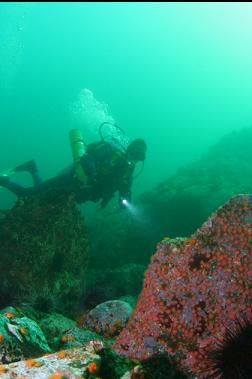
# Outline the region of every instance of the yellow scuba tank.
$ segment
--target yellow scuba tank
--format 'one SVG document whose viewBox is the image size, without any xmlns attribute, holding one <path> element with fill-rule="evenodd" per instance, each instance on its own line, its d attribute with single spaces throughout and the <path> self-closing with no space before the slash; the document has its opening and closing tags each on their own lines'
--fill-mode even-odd
<svg viewBox="0 0 252 379">
<path fill-rule="evenodd" d="M 69 131 L 69 135 L 71 146 L 73 159 L 75 167 L 75 171 L 76 177 L 80 180 L 84 182 L 88 179 L 82 167 L 80 160 L 83 155 L 86 151 L 86 145 L 83 139 L 82 132 L 78 129 L 72 129 Z"/>
</svg>

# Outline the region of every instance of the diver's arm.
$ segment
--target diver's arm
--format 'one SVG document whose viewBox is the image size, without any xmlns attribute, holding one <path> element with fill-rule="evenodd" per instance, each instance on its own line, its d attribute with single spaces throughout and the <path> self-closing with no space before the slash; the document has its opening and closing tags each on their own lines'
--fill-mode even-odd
<svg viewBox="0 0 252 379">
<path fill-rule="evenodd" d="M 85 173 L 92 182 L 96 181 L 97 175 L 97 171 L 94 157 L 90 154 L 89 153 L 85 153 L 81 158 L 81 165 Z"/>
</svg>

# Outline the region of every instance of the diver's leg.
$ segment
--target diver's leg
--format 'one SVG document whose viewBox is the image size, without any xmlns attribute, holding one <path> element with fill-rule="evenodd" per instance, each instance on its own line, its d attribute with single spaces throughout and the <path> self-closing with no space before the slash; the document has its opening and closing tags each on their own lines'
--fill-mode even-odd
<svg viewBox="0 0 252 379">
<path fill-rule="evenodd" d="M 65 190 L 70 192 L 74 192 L 75 188 L 74 175 L 73 177 L 74 171 L 72 166 L 60 174 L 35 186 L 31 187 L 24 187 L 12 181 L 6 176 L 0 176 L 0 186 L 1 186 L 9 190 L 19 197 L 20 196 L 28 196 L 45 192 L 50 189 L 60 189 Z"/>
<path fill-rule="evenodd" d="M 32 193 L 31 192 L 31 191 L 33 188 L 34 187 L 26 188 L 10 180 L 9 177 L 5 176 L 0 176 L 0 186 L 1 186 L 7 189 L 19 197 L 22 196 L 26 196 Z"/>
<path fill-rule="evenodd" d="M 38 185 L 43 182 L 42 181 L 39 175 L 38 169 L 35 161 L 33 160 L 31 160 L 14 168 L 14 172 L 28 171 L 31 175 L 33 180 L 34 186 Z"/>
<path fill-rule="evenodd" d="M 31 172 L 30 170 L 30 172 L 32 177 L 34 186 L 38 185 L 42 183 L 42 179 L 40 177 L 38 170 L 34 171 Z"/>
</svg>

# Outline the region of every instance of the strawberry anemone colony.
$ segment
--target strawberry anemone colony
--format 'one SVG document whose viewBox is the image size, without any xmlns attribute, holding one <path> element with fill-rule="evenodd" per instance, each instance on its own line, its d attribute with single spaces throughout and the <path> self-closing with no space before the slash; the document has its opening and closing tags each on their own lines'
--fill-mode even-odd
<svg viewBox="0 0 252 379">
<path fill-rule="evenodd" d="M 156 254 L 152 258 L 150 265 L 145 275 L 144 286 L 136 308 L 127 326 L 122 332 L 114 344 L 114 349 L 119 353 L 125 356 L 142 360 L 161 353 L 168 353 L 185 373 L 200 378 L 205 378 L 219 372 L 218 363 L 211 360 L 212 352 L 217 351 L 225 341 L 227 332 L 235 328 L 241 317 L 251 320 L 252 286 L 252 196 L 240 195 L 233 198 L 209 218 L 189 239 L 181 238 L 172 239 L 166 238 L 158 245 Z M 229 361 L 227 365 L 234 363 Z"/>
</svg>

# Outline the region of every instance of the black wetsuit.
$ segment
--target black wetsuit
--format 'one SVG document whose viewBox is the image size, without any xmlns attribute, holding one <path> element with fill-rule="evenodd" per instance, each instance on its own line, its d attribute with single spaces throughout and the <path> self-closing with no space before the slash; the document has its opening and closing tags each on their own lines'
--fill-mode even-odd
<svg viewBox="0 0 252 379">
<path fill-rule="evenodd" d="M 128 162 L 126 154 L 115 148 L 106 142 L 102 141 L 87 146 L 87 151 L 81 159 L 82 167 L 88 178 L 87 182 L 83 182 L 76 177 L 74 165 L 72 165 L 56 176 L 45 181 L 41 181 L 37 172 L 30 172 L 33 178 L 34 186 L 30 187 L 24 187 L 6 178 L 0 178 L 0 184 L 15 194 L 19 197 L 29 196 L 34 194 L 38 194 L 46 191 L 50 189 L 60 189 L 74 194 L 77 202 L 82 203 L 89 200 L 97 202 L 102 199 L 102 206 L 105 206 L 117 190 L 119 193 L 119 197 L 124 197 L 130 200 L 131 196 L 131 191 L 132 177 L 135 165 Z"/>
<path fill-rule="evenodd" d="M 106 142 L 102 141 L 88 145 L 86 153 L 82 159 L 84 170 L 93 182 L 92 200 L 95 201 L 102 198 L 102 205 L 106 205 L 117 190 L 119 194 L 119 198 L 126 198 L 127 200 L 131 200 L 131 187 L 133 179 L 133 173 L 136 165 L 132 162 L 128 161 L 126 154 L 112 146 Z"/>
</svg>

